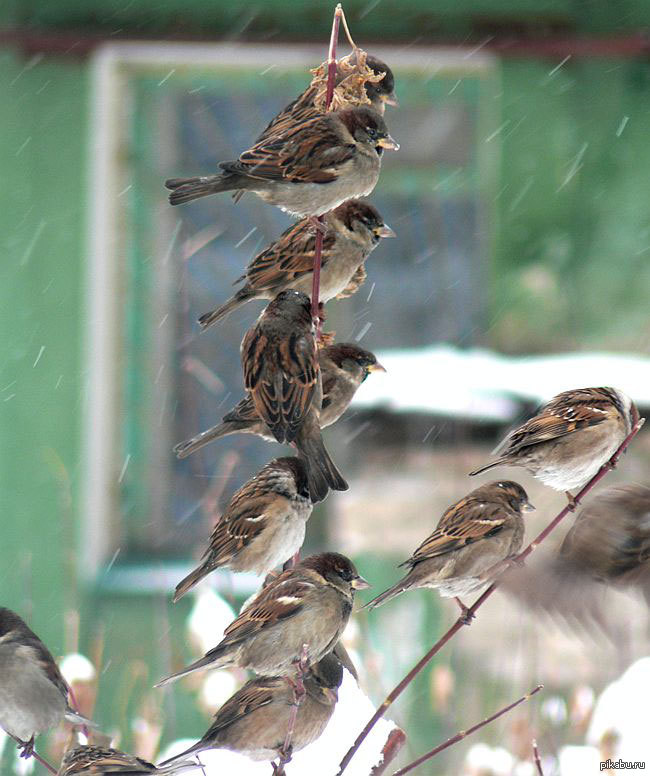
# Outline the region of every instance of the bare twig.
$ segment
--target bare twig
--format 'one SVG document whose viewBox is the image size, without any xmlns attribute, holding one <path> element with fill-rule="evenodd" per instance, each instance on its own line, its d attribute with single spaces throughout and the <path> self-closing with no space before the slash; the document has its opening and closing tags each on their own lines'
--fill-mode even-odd
<svg viewBox="0 0 650 776">
<path fill-rule="evenodd" d="M 293 698 L 285 740 L 279 753 L 279 760 L 278 764 L 272 763 L 273 771 L 273 776 L 285 776 L 285 770 L 284 766 L 291 761 L 292 755 L 292 741 L 298 714 L 299 708 L 304 700 L 306 693 L 304 685 L 304 681 L 308 668 L 308 644 L 303 644 L 301 656 L 296 666 L 296 676 L 292 683 Z"/>
<path fill-rule="evenodd" d="M 50 764 L 32 748 L 30 756 L 36 760 L 48 770 L 53 774 L 57 775 L 57 770 Z M 20 746 L 18 747 L 24 748 L 25 743 L 15 736 L 11 734 L 7 734 Z"/>
<path fill-rule="evenodd" d="M 532 744 L 534 758 L 534 762 L 539 776 L 544 776 L 540 755 L 537 744 L 537 740 L 533 739 Z"/>
<path fill-rule="evenodd" d="M 489 586 L 468 610 L 466 615 L 462 615 L 398 684 L 389 694 L 370 719 L 342 760 L 337 776 L 342 774 L 360 746 L 376 723 L 416 676 L 457 632 L 463 628 L 467 617 L 471 620 L 475 613 L 492 594 L 498 586 L 498 580 Z M 573 503 L 568 503 L 549 524 L 517 557 L 513 562 L 519 564 L 533 552 L 537 547 L 575 507 L 608 472 L 615 467 L 620 457 L 644 424 L 645 419 L 641 418 L 619 447 L 612 457 L 576 495 Z"/>
<path fill-rule="evenodd" d="M 320 339 L 321 333 L 320 311 L 319 307 L 320 287 L 320 277 L 324 234 L 322 229 L 317 229 L 315 236 L 315 242 L 312 287 L 312 315 L 317 333 L 317 338 Z M 340 3 L 335 8 L 328 54 L 328 71 L 326 95 L 326 110 L 330 109 L 334 91 L 337 67 L 336 55 L 340 21 L 343 13 Z M 324 224 L 323 217 L 319 216 L 317 220 L 320 224 Z"/>
<path fill-rule="evenodd" d="M 387 768 L 397 755 L 406 740 L 406 733 L 401 729 L 397 727 L 392 729 L 382 750 L 380 762 L 372 768 L 369 776 L 380 776 L 385 773 Z"/>
<path fill-rule="evenodd" d="M 539 685 L 531 691 L 514 702 L 503 708 L 494 714 L 466 730 L 461 731 L 451 738 L 415 760 L 403 768 L 393 773 L 392 776 L 402 776 L 414 769 L 424 762 L 434 757 L 442 751 L 446 749 L 480 729 L 529 699 L 543 688 L 543 685 Z"/>
</svg>

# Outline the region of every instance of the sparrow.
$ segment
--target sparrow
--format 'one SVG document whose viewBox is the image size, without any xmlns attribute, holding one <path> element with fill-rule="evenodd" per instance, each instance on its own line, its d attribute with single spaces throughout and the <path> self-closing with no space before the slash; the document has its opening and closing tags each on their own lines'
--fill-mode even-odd
<svg viewBox="0 0 650 776">
<path fill-rule="evenodd" d="M 340 343 L 323 347 L 319 352 L 319 360 L 321 367 L 323 390 L 320 418 L 322 428 L 331 425 L 338 420 L 349 406 L 357 390 L 370 374 L 376 372 L 386 372 L 385 368 L 378 362 L 374 354 L 352 343 Z"/>
<path fill-rule="evenodd" d="M 383 118 L 369 107 L 355 107 L 329 113 L 297 124 L 280 134 L 266 139 L 241 154 L 237 161 L 219 163 L 222 173 L 192 178 L 167 179 L 165 186 L 172 191 L 169 198 L 171 204 L 175 205 L 223 191 L 245 192 L 252 191 L 264 201 L 298 217 L 318 217 L 349 199 L 370 194 L 378 180 L 383 149 L 397 150 L 399 146 L 389 134 Z"/>
<path fill-rule="evenodd" d="M 319 419 L 321 428 L 331 425 L 338 420 L 348 407 L 357 389 L 372 371 L 386 371 L 373 354 L 352 343 L 340 343 L 323 347 L 319 351 L 319 362 L 321 366 L 321 379 L 323 394 Z M 274 441 L 274 437 L 266 424 L 261 419 L 250 396 L 246 396 L 237 405 L 224 415 L 221 423 L 175 446 L 174 451 L 179 459 L 185 458 L 214 440 L 235 433 L 249 433 L 258 435 L 268 441 Z"/>
<path fill-rule="evenodd" d="M 177 585 L 173 599 L 175 603 L 189 590 L 213 570 L 222 566 L 238 572 L 248 572 L 264 575 L 293 556 L 304 543 L 306 522 L 310 516 L 313 508 L 309 493 L 306 467 L 298 457 L 285 457 L 271 460 L 251 479 L 235 492 L 213 531 L 201 564 Z"/>
<path fill-rule="evenodd" d="M 503 577 L 503 589 L 529 610 L 540 608 L 554 615 L 560 615 L 566 624 L 579 623 L 582 629 L 597 624 L 615 640 L 621 636 L 619 626 L 626 616 L 617 611 L 605 594 L 608 587 L 620 589 L 632 588 L 638 590 L 650 605 L 650 487 L 636 483 L 626 483 L 596 492 L 578 513 L 559 550 L 538 550 L 536 562 L 526 564 L 525 569 L 514 568 Z"/>
<path fill-rule="evenodd" d="M 410 558 L 400 565 L 408 567 L 409 571 L 403 579 L 367 604 L 371 608 L 382 604 L 409 589 L 418 588 L 436 588 L 442 597 L 454 597 L 465 615 L 468 611 L 459 597 L 484 589 L 507 567 L 507 563 L 521 548 L 524 535 L 522 512 L 534 509 L 525 491 L 518 483 L 510 481 L 496 481 L 481 486 L 451 506 L 445 511 L 433 533 L 418 547 Z"/>
<path fill-rule="evenodd" d="M 20 741 L 23 758 L 32 755 L 35 735 L 61 723 L 64 719 L 75 725 L 95 727 L 95 724 L 72 709 L 68 701 L 69 687 L 59 670 L 54 658 L 45 645 L 16 613 L 7 608 L 0 607 L 0 727 L 7 733 Z"/>
<path fill-rule="evenodd" d="M 336 109 L 370 104 L 375 111 L 383 116 L 387 105 L 396 106 L 395 81 L 392 71 L 388 65 L 372 55 L 366 55 L 365 62 L 360 68 L 360 60 L 352 55 L 338 60 L 336 83 L 339 89 L 335 89 L 335 96 L 342 92 L 336 105 Z M 327 80 L 327 62 L 323 64 L 313 72 L 315 77 L 311 84 L 302 94 L 283 109 L 266 127 L 256 142 L 260 142 L 272 136 L 282 132 L 296 123 L 321 115 L 325 112 L 324 106 L 318 98 Z M 374 77 L 365 81 L 356 94 L 340 86 L 341 82 L 360 72 L 364 65 L 371 70 Z"/>
<path fill-rule="evenodd" d="M 253 259 L 237 283 L 245 281 L 243 286 L 222 306 L 201 316 L 198 321 L 204 330 L 253 299 L 272 299 L 283 290 L 295 289 L 311 296 L 315 245 L 316 237 L 309 219 L 304 219 L 290 227 L 273 243 Z M 323 243 L 320 283 L 320 301 L 324 303 L 346 291 L 355 275 L 382 238 L 395 236 L 394 231 L 386 225 L 376 209 L 364 201 L 350 200 L 324 216 L 325 232 Z"/>
<path fill-rule="evenodd" d="M 638 584 L 650 594 L 650 487 L 635 483 L 616 485 L 596 494 L 579 512 L 560 549 L 560 559 L 564 566 L 602 582 L 615 585 Z"/>
<path fill-rule="evenodd" d="M 177 759 L 173 764 L 157 767 L 142 759 L 115 749 L 95 746 L 76 746 L 65 754 L 57 776 L 109 776 L 109 774 L 122 774 L 122 776 L 145 776 L 149 774 L 157 774 L 161 776 L 173 776 L 192 770 L 196 770 L 202 767 L 199 763 Z"/>
<path fill-rule="evenodd" d="M 638 410 L 630 398 L 621 391 L 610 387 L 576 389 L 560 393 L 538 410 L 535 416 L 510 432 L 493 453 L 499 456 L 497 460 L 469 473 L 473 476 L 500 465 L 521 466 L 550 487 L 567 493 L 570 503 L 574 503 L 569 491 L 582 486 L 609 460 L 639 420 Z"/>
<path fill-rule="evenodd" d="M 245 335 L 241 344 L 241 357 L 244 376 L 244 385 L 258 415 L 278 443 L 293 443 L 306 465 L 309 490 L 313 501 L 321 501 L 327 494 L 329 489 L 346 490 L 348 486 L 328 454 L 323 443 L 319 420 L 322 397 L 322 382 L 309 297 L 300 291 L 288 290 L 277 295 L 260 315 L 257 322 Z"/>
<path fill-rule="evenodd" d="M 352 608 L 355 591 L 369 587 L 348 558 L 338 553 L 324 553 L 310 556 L 280 575 L 261 590 L 226 629 L 222 641 L 204 656 L 182 670 L 160 681 L 156 686 L 162 686 L 181 677 L 205 668 L 223 668 L 236 665 L 266 676 L 286 676 L 295 673 L 297 662 L 304 658 L 311 665 L 333 650 L 347 624 Z"/>
<path fill-rule="evenodd" d="M 284 676 L 268 676 L 251 680 L 225 702 L 216 714 L 213 723 L 198 742 L 177 756 L 166 761 L 162 765 L 171 764 L 182 758 L 197 754 L 208 749 L 227 749 L 244 755 L 255 761 L 270 760 L 282 755 L 294 699 L 294 691 Z M 331 652 L 309 669 L 303 681 L 305 693 L 297 712 L 291 743 L 292 753 L 302 749 L 320 737 L 333 714 L 343 676 L 343 666 Z"/>
</svg>

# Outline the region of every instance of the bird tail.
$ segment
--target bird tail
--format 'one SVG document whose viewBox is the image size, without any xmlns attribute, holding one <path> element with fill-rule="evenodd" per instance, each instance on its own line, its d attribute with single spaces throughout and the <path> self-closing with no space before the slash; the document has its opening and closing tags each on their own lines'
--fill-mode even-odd
<svg viewBox="0 0 650 776">
<path fill-rule="evenodd" d="M 173 178 L 165 181 L 165 187 L 171 190 L 169 200 L 172 205 L 178 205 L 220 192 L 237 189 L 237 178 L 229 174 L 217 174 L 215 175 L 187 178 Z"/>
<path fill-rule="evenodd" d="M 372 609 L 399 595 L 410 587 L 408 576 L 403 579 L 367 603 L 364 608 Z"/>
<path fill-rule="evenodd" d="M 340 491 L 348 490 L 349 486 L 338 470 L 328 453 L 323 443 L 322 436 L 319 434 L 306 439 L 304 437 L 296 439 L 296 443 L 301 458 L 304 462 L 307 470 L 308 485 L 312 502 L 316 503 L 325 499 L 330 489 Z"/>
<path fill-rule="evenodd" d="M 191 767 L 195 768 L 202 767 L 198 763 L 191 761 L 182 759 L 199 753 L 205 749 L 202 741 L 200 740 L 189 748 L 174 756 L 164 761 L 157 766 L 158 770 L 157 772 L 166 776 L 172 776 L 177 773 L 183 768 L 187 768 Z"/>
<path fill-rule="evenodd" d="M 65 712 L 65 720 L 76 726 L 81 726 L 93 729 L 98 729 L 99 725 L 93 721 L 85 717 L 74 710 L 69 705 Z"/>
<path fill-rule="evenodd" d="M 201 658 L 180 671 L 173 674 L 161 680 L 153 686 L 157 688 L 164 686 L 182 677 L 190 674 L 209 666 L 211 668 L 223 668 L 230 665 L 231 661 L 227 659 L 220 659 L 220 653 L 223 651 L 218 647 L 216 647 Z"/>
<path fill-rule="evenodd" d="M 248 292 L 246 288 L 242 288 L 231 298 L 223 305 L 207 313 L 201 315 L 198 319 L 198 321 L 203 331 L 219 321 L 241 306 L 254 296 Z"/>
<path fill-rule="evenodd" d="M 232 423 L 224 423 L 222 422 L 181 443 L 177 444 L 173 450 L 179 460 L 185 458 L 203 447 L 214 440 L 232 433 L 237 430 Z"/>
<path fill-rule="evenodd" d="M 175 589 L 173 600 L 174 604 L 212 570 L 206 562 L 193 571 L 178 583 Z"/>
<path fill-rule="evenodd" d="M 502 458 L 495 461 L 485 465 L 485 466 L 481 467 L 470 472 L 468 476 L 474 476 L 485 472 L 497 466 L 501 465 L 506 462 Z"/>
</svg>

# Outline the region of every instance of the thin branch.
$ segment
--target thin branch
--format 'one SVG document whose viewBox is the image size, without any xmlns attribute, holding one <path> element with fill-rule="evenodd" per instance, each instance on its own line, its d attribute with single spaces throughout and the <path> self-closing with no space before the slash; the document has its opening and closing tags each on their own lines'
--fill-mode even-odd
<svg viewBox="0 0 650 776">
<path fill-rule="evenodd" d="M 57 775 L 57 770 L 50 764 L 32 748 L 30 756 L 36 760 L 48 770 L 53 774 Z M 11 734 L 7 734 L 19 745 L 20 748 L 24 748 L 25 745 L 23 741 Z"/>
<path fill-rule="evenodd" d="M 392 729 L 382 750 L 380 762 L 372 768 L 369 776 L 381 776 L 386 770 L 395 757 L 396 757 L 406 740 L 406 733 L 401 729 L 397 727 Z"/>
<path fill-rule="evenodd" d="M 539 685 L 528 693 L 489 717 L 466 730 L 461 731 L 451 738 L 415 760 L 403 768 L 393 773 L 392 776 L 402 776 L 414 769 L 424 762 L 434 757 L 442 751 L 446 749 L 480 729 L 529 699 L 543 688 L 543 685 Z"/>
<path fill-rule="evenodd" d="M 308 644 L 303 644 L 301 656 L 296 667 L 296 677 L 292 683 L 293 698 L 285 740 L 279 753 L 279 760 L 278 764 L 272 763 L 273 771 L 273 776 L 285 776 L 285 765 L 291 761 L 292 757 L 292 741 L 300 705 L 303 703 L 306 693 L 304 685 L 304 681 L 308 668 Z"/>
<path fill-rule="evenodd" d="M 334 14 L 328 54 L 328 71 L 325 108 L 329 111 L 332 101 L 336 78 L 337 64 L 336 55 L 340 21 L 344 14 L 340 2 L 336 7 Z M 324 233 L 322 228 L 316 230 L 312 284 L 312 317 L 316 326 L 317 338 L 320 339 L 321 332 L 319 302 L 320 294 L 320 279 Z M 319 216 L 317 220 L 323 225 L 323 217 Z"/>
<path fill-rule="evenodd" d="M 370 719 L 342 760 L 337 776 L 341 775 L 373 727 L 397 698 L 416 676 L 454 635 L 465 626 L 465 617 L 472 618 L 475 613 L 492 594 L 499 584 L 498 579 L 489 586 L 468 610 L 467 614 L 461 616 L 389 694 Z M 608 472 L 615 467 L 620 457 L 644 424 L 645 419 L 641 418 L 619 447 L 612 457 L 576 495 L 572 504 L 567 504 L 551 522 L 517 557 L 512 563 L 519 564 L 533 552 L 536 548 L 579 503 Z"/>
<path fill-rule="evenodd" d="M 537 740 L 533 739 L 532 744 L 534 758 L 534 762 L 539 776 L 544 776 L 540 755 L 537 744 Z"/>
</svg>

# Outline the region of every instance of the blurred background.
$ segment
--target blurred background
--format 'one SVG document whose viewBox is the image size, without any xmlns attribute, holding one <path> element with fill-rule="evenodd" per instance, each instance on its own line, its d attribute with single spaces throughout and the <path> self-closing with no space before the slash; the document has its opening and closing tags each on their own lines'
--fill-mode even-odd
<svg viewBox="0 0 650 776">
<path fill-rule="evenodd" d="M 252 302 L 200 337 L 195 317 L 226 300 L 246 263 L 289 224 L 287 216 L 249 196 L 236 205 L 226 195 L 171 209 L 161 182 L 167 177 L 205 173 L 248 146 L 268 120 L 309 83 L 309 70 L 324 60 L 334 5 L 318 1 L 91 0 L 12 0 L 0 6 L 1 332 L 0 384 L 3 527 L 0 543 L 0 604 L 18 610 L 58 657 L 80 652 L 92 662 L 70 662 L 80 693 L 104 729 L 119 733 L 119 745 L 151 758 L 173 739 L 202 735 L 211 712 L 233 691 L 241 675 L 154 692 L 152 682 L 204 652 L 259 581 L 246 575 L 212 574 L 194 620 L 192 595 L 172 606 L 170 591 L 201 554 L 212 526 L 234 490 L 283 448 L 241 436 L 219 441 L 184 462 L 173 460 L 172 445 L 217 422 L 242 394 L 238 343 L 263 306 Z M 484 0 L 480 1 L 350 0 L 343 6 L 356 42 L 391 65 L 400 107 L 387 109 L 386 120 L 401 152 L 387 155 L 372 200 L 399 238 L 383 242 L 367 261 L 368 281 L 353 298 L 329 303 L 327 329 L 376 353 L 389 372 L 368 377 L 348 414 L 325 434 L 329 449 L 351 484 L 350 492 L 332 495 L 309 519 L 305 552 L 336 549 L 352 556 L 377 593 L 399 578 L 396 568 L 432 530 L 445 508 L 476 486 L 465 474 L 482 463 L 510 425 L 562 389 L 613 383 L 650 412 L 650 219 L 648 210 L 650 89 L 649 0 Z M 404 694 L 391 714 L 409 734 L 401 765 L 542 682 L 545 693 L 422 769 L 422 774 L 532 774 L 530 739 L 537 737 L 548 774 L 592 773 L 581 757 L 650 755 L 647 741 L 618 729 L 644 681 L 649 683 L 649 627 L 647 602 L 634 591 L 601 591 L 599 623 L 549 616 L 500 591 Z M 421 590 L 355 619 L 347 635 L 364 691 L 377 703 L 457 616 L 453 603 Z M 606 481 L 650 484 L 650 438 L 645 432 Z M 511 470 L 537 507 L 527 528 L 529 538 L 564 505 L 564 497 Z M 601 693 L 629 669 L 632 694 L 594 714 Z M 56 761 L 64 736 L 60 732 L 39 747 Z M 4 764 L 13 762 L 12 746 L 4 746 Z M 564 528 L 548 544 L 557 549 Z"/>
</svg>

